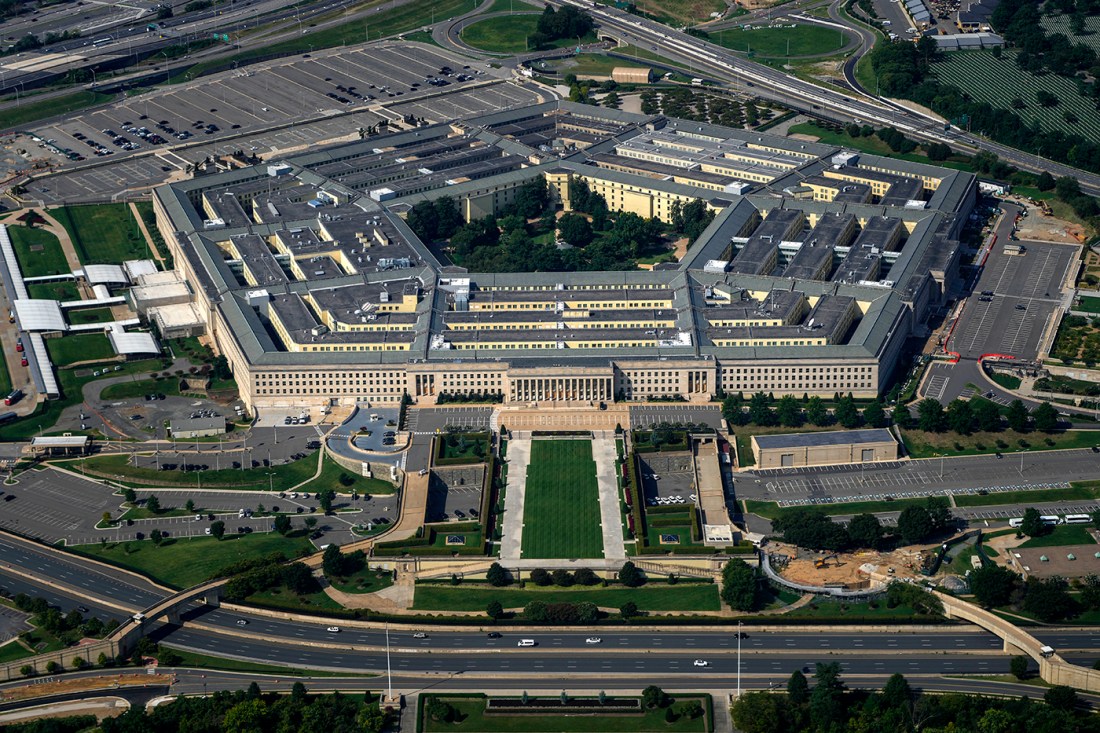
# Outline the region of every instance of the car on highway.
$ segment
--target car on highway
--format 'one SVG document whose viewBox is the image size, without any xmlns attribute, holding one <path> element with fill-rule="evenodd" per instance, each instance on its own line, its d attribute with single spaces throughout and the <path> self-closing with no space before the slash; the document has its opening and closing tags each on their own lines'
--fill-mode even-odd
<svg viewBox="0 0 1100 733">
<path fill-rule="evenodd" d="M 413 634 L 413 638 L 419 639 L 423 639 L 427 638 L 427 634 L 424 632 L 417 632 Z"/>
<path fill-rule="evenodd" d="M 602 637 L 587 637 L 586 640 L 586 644 L 598 644 L 602 643 Z"/>
<path fill-rule="evenodd" d="M 698 667 L 708 667 L 710 663 L 705 660 L 701 659 L 697 659 L 693 661 L 693 666 Z"/>
<path fill-rule="evenodd" d="M 248 620 L 242 618 L 237 620 L 236 623 L 239 626 L 245 626 L 249 623 Z"/>
<path fill-rule="evenodd" d="M 326 628 L 326 631 L 330 633 L 338 633 L 340 630 L 340 628 L 336 626 L 330 626 Z"/>
<path fill-rule="evenodd" d="M 498 639 L 502 636 L 500 632 L 494 632 L 496 631 L 492 632 L 489 632 L 487 635 L 488 638 L 493 639 Z"/>
</svg>

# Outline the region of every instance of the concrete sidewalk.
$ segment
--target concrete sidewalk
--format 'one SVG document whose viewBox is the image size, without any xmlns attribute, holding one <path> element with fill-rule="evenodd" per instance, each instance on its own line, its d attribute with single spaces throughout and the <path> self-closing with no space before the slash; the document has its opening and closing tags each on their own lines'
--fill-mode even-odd
<svg viewBox="0 0 1100 733">
<path fill-rule="evenodd" d="M 527 438 L 513 438 L 508 443 L 507 458 L 508 470 L 505 497 L 505 508 L 501 529 L 500 558 L 503 563 L 518 561 L 521 556 L 524 504 L 524 491 L 530 458 L 531 440 Z"/>
<path fill-rule="evenodd" d="M 593 457 L 596 463 L 604 552 L 604 558 L 626 560 L 617 478 L 617 453 L 614 433 L 599 433 L 592 443 Z"/>
</svg>

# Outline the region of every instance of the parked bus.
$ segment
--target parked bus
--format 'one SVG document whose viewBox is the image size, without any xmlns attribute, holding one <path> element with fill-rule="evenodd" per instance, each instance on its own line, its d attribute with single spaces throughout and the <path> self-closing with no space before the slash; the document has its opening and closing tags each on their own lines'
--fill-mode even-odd
<svg viewBox="0 0 1100 733">
<path fill-rule="evenodd" d="M 1020 528 L 1023 524 L 1023 520 L 1022 516 L 1017 518 L 1013 518 L 1009 519 L 1009 523 L 1010 527 L 1016 528 Z"/>
<path fill-rule="evenodd" d="M 1039 518 L 1043 524 L 1050 526 L 1057 525 L 1061 523 L 1060 517 L 1053 515 L 1043 515 Z"/>
<path fill-rule="evenodd" d="M 16 404 L 23 395 L 22 391 L 19 389 L 15 389 L 5 398 L 4 403 L 6 406 L 10 406 Z"/>
<path fill-rule="evenodd" d="M 1071 514 L 1065 516 L 1063 522 L 1066 524 L 1086 524 L 1091 522 L 1092 520 L 1091 516 L 1087 514 Z"/>
</svg>

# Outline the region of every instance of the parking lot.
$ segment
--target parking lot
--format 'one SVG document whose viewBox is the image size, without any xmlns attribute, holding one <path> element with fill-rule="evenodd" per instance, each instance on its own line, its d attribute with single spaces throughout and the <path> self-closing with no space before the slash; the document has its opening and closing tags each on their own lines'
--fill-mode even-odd
<svg viewBox="0 0 1100 733">
<path fill-rule="evenodd" d="M 703 405 L 673 404 L 671 405 L 654 405 L 630 406 L 630 418 L 631 426 L 636 429 L 642 429 L 658 423 L 676 423 L 705 424 L 716 429 L 722 429 L 722 420 L 720 407 L 710 405 Z"/>
<path fill-rule="evenodd" d="M 15 485 L 0 486 L 0 528 L 52 543 L 65 539 L 97 536 L 94 527 L 106 510 L 117 516 L 123 499 L 109 487 L 50 469 L 25 471 L 17 476 Z"/>
<path fill-rule="evenodd" d="M 438 468 L 432 470 L 426 510 L 426 522 L 450 521 L 467 521 L 478 518 L 482 499 L 482 491 L 484 484 L 484 467 Z"/>
<path fill-rule="evenodd" d="M 641 462 L 641 477 L 645 498 L 647 505 L 693 503 L 693 473 L 690 454 L 667 455 L 657 454 L 639 454 Z"/>
<path fill-rule="evenodd" d="M 47 204 L 108 195 L 158 184 L 196 161 L 237 151 L 267 157 L 309 150 L 321 144 L 359 140 L 358 128 L 370 128 L 385 118 L 392 121 L 409 114 L 437 122 L 537 101 L 536 93 L 504 81 L 506 74 L 436 48 L 388 42 L 364 47 L 324 50 L 160 88 L 129 98 L 116 105 L 74 116 L 15 137 L 3 159 L 16 169 L 28 166 L 13 150 L 26 148 L 34 158 L 72 172 L 41 178 L 28 184 L 28 196 Z M 89 168 L 92 163 L 111 163 Z M 50 152 L 49 145 L 63 152 Z"/>
<path fill-rule="evenodd" d="M 1004 254 L 1004 245 L 1011 243 L 1006 240 L 995 245 L 991 251 L 975 289 L 976 293 L 969 298 L 948 345 L 948 350 L 958 352 L 963 359 L 976 359 L 985 354 L 995 353 L 1012 355 L 1019 360 L 1032 360 L 1036 358 L 1040 338 L 1053 313 L 1061 301 L 1062 286 L 1077 252 L 1077 247 L 1041 242 L 1018 242 L 1027 249 L 1023 255 Z"/>
<path fill-rule="evenodd" d="M 361 458 L 356 452 L 348 450 L 348 441 L 351 441 L 356 450 L 388 453 L 400 450 L 405 446 L 396 440 L 397 423 L 399 416 L 400 408 L 360 407 L 355 410 L 342 424 L 328 435 L 328 445 L 331 450 L 355 459 Z M 395 434 L 387 436 L 387 432 Z"/>
<path fill-rule="evenodd" d="M 406 428 L 409 432 L 425 435 L 444 430 L 450 427 L 458 427 L 470 430 L 488 430 L 493 409 L 489 407 L 435 407 L 433 408 L 409 408 L 406 417 Z"/>
</svg>

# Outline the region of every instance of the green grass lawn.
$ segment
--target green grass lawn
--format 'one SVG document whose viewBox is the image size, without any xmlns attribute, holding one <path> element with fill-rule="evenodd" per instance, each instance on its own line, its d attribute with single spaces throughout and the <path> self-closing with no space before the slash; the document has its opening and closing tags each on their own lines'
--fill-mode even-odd
<svg viewBox="0 0 1100 733">
<path fill-rule="evenodd" d="M 1050 532 L 1044 535 L 1029 538 L 1019 547 L 1028 548 L 1096 544 L 1095 540 L 1090 533 L 1088 525 L 1063 525 L 1052 528 Z"/>
<path fill-rule="evenodd" d="M 272 589 L 251 595 L 244 601 L 249 604 L 274 609 L 317 613 L 328 611 L 344 611 L 343 606 L 322 591 L 304 595 L 297 595 L 290 592 L 284 587 L 277 587 Z"/>
<path fill-rule="evenodd" d="M 78 325 L 109 322 L 114 320 L 112 313 L 110 308 L 102 307 L 104 308 L 94 308 L 74 309 L 67 311 L 68 321 L 74 325 Z"/>
<path fill-rule="evenodd" d="M 47 283 L 28 283 L 27 288 L 29 296 L 36 299 L 49 299 L 61 301 L 72 301 L 82 299 L 75 281 L 60 281 Z"/>
<path fill-rule="evenodd" d="M 0 352 L 0 394 L 6 394 L 10 393 L 12 386 L 10 377 L 7 366 L 6 355 Z"/>
<path fill-rule="evenodd" d="M 365 568 L 354 574 L 344 577 L 329 578 L 330 584 L 337 589 L 349 593 L 372 593 L 390 587 L 393 583 L 391 572 Z"/>
<path fill-rule="evenodd" d="M 1096 313 L 1100 314 L 1100 297 L 1086 296 L 1080 296 L 1078 304 L 1074 306 L 1074 309 L 1091 313 Z"/>
<path fill-rule="evenodd" d="M 152 256 L 147 244 L 129 208 L 125 203 L 78 206 L 68 206 L 50 210 L 50 212 L 69 232 L 82 264 L 119 264 L 128 259 L 146 259 Z"/>
<path fill-rule="evenodd" d="M 102 333 L 80 333 L 45 340 L 50 357 L 56 365 L 62 367 L 80 362 L 105 360 L 114 357 L 115 353 L 106 335 Z"/>
<path fill-rule="evenodd" d="M 12 662 L 29 657 L 35 654 L 29 650 L 17 639 L 13 639 L 0 646 L 0 663 L 7 663 Z"/>
<path fill-rule="evenodd" d="M 720 0 L 662 0 L 658 3 L 638 3 L 638 8 L 659 22 L 677 27 L 695 24 L 709 19 L 710 13 L 715 12 L 725 12 L 728 6 Z M 615 5 L 618 0 L 597 0 L 598 4 L 609 5 Z M 732 12 L 730 16 L 736 16 L 738 12 Z"/>
<path fill-rule="evenodd" d="M 8 226 L 7 230 L 24 277 L 33 277 L 69 273 L 70 271 L 60 243 L 56 236 L 46 230 L 21 226 Z"/>
<path fill-rule="evenodd" d="M 88 91 L 81 91 L 76 93 L 37 101 L 25 102 L 18 106 L 9 108 L 0 112 L 0 130 L 7 130 L 39 120 L 72 112 L 112 101 L 116 96 Z"/>
<path fill-rule="evenodd" d="M 480 463 L 487 460 L 489 444 L 489 435 L 485 433 L 461 433 L 441 436 L 438 440 L 437 461 L 440 465 L 454 465 Z"/>
<path fill-rule="evenodd" d="M 632 600 L 641 610 L 660 611 L 677 610 L 718 611 L 720 607 L 717 584 L 684 582 L 673 585 L 653 580 L 641 587 L 637 588 L 595 586 L 562 588 L 553 586 L 541 588 L 528 584 L 526 588 L 495 588 L 490 586 L 431 584 L 417 584 L 415 593 L 413 609 L 431 611 L 483 611 L 490 601 L 497 600 L 506 608 L 519 608 L 534 600 L 550 602 L 591 602 L 604 607 L 618 608 Z"/>
<path fill-rule="evenodd" d="M 908 454 L 915 458 L 932 458 L 939 454 L 949 456 L 991 454 L 999 451 L 1007 455 L 1022 449 L 1032 451 L 1087 448 L 1100 445 L 1100 431 L 1080 431 L 1072 430 L 1048 434 L 1033 431 L 1023 434 L 1010 430 L 994 433 L 977 432 L 965 437 L 951 432 L 931 433 L 915 430 L 902 430 L 902 435 Z M 1006 455 L 1005 460 L 1010 460 L 1012 456 Z M 996 441 L 1000 441 L 1004 445 L 999 446 Z"/>
<path fill-rule="evenodd" d="M 846 618 L 853 618 L 888 621 L 893 620 L 910 620 L 917 615 L 912 607 L 901 605 L 891 609 L 883 602 L 864 602 L 842 603 L 828 602 L 813 603 L 790 611 L 783 616 L 797 618 L 834 620 Z"/>
<path fill-rule="evenodd" d="M 523 534 L 521 556 L 527 558 L 598 558 L 603 556 L 603 543 L 596 468 L 590 440 L 532 440 L 531 455 L 526 480 Z"/>
<path fill-rule="evenodd" d="M 1010 390 L 1018 390 L 1021 384 L 1021 379 L 1012 375 L 1001 373 L 992 373 L 989 376 L 995 383 L 1004 388 Z"/>
<path fill-rule="evenodd" d="M 185 588 L 201 583 L 217 574 L 224 567 L 242 560 L 258 558 L 280 551 L 290 558 L 294 558 L 301 551 L 313 551 L 313 546 L 302 532 L 287 536 L 271 533 L 257 533 L 230 537 L 220 540 L 205 536 L 186 539 L 170 539 L 157 548 L 150 540 L 115 543 L 82 545 L 71 549 L 75 552 L 138 572 L 166 585 L 179 588 Z"/>
<path fill-rule="evenodd" d="M 793 28 L 781 27 L 757 27 L 750 30 L 735 28 L 712 32 L 709 39 L 731 50 L 763 57 L 810 56 L 833 54 L 848 44 L 848 37 L 837 29 L 816 25 L 804 25 L 800 24 Z"/>
<path fill-rule="evenodd" d="M 707 712 L 694 719 L 679 714 L 688 700 L 698 700 L 706 712 L 710 707 L 704 695 L 677 695 L 670 706 L 679 717 L 671 723 L 666 722 L 666 710 L 661 708 L 645 709 L 639 714 L 595 715 L 555 715 L 551 712 L 540 714 L 503 715 L 498 713 L 485 714 L 486 698 L 482 695 L 441 695 L 458 713 L 456 721 L 448 723 L 433 720 L 423 712 L 423 703 L 429 695 L 425 694 L 420 696 L 419 723 L 417 729 L 430 733 L 441 731 L 493 731 L 497 733 L 565 733 L 569 732 L 602 733 L 652 733 L 668 731 L 710 731 Z"/>
<path fill-rule="evenodd" d="M 166 395 L 179 395 L 178 380 L 173 378 L 161 380 L 145 379 L 137 379 L 130 381 L 113 384 L 104 388 L 101 393 L 101 398 L 107 400 L 116 400 L 140 397 L 152 393 L 162 393 Z"/>
<path fill-rule="evenodd" d="M 203 488 L 232 488 L 236 490 L 264 490 L 285 491 L 310 479 L 317 470 L 316 455 L 310 455 L 298 461 L 269 468 L 207 470 L 200 473 Z M 127 455 L 99 455 L 81 462 L 88 474 L 112 479 L 135 487 L 162 486 L 198 486 L 200 472 L 168 471 L 129 465 Z M 302 488 L 333 488 L 342 493 L 349 493 L 353 490 L 371 494 L 393 494 L 394 486 L 380 479 L 362 477 L 344 469 L 330 459 L 325 459 L 321 473 L 314 481 Z M 348 477 L 341 482 L 341 476 Z"/>
<path fill-rule="evenodd" d="M 572 57 L 572 65 L 560 69 L 564 73 L 571 72 L 578 75 L 609 75 L 615 67 L 646 68 L 643 64 L 633 62 L 600 54 L 583 53 Z"/>
<path fill-rule="evenodd" d="M 520 53 L 530 50 L 526 39 L 536 31 L 539 15 L 535 14 L 491 17 L 468 26 L 462 30 L 461 37 L 464 42 L 478 49 L 496 53 Z M 559 39 L 547 45 L 553 48 L 560 48 L 577 45 L 578 39 L 574 38 Z M 595 41 L 594 35 L 591 34 L 579 40 L 581 44 Z M 530 11 L 535 9 L 525 4 L 522 9 Z"/>
</svg>

